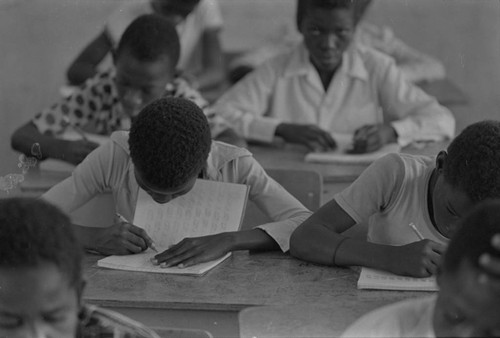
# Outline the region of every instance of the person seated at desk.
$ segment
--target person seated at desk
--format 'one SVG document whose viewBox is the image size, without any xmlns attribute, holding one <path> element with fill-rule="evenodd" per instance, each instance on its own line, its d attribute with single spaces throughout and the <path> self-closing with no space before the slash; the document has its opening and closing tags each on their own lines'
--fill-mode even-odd
<svg viewBox="0 0 500 338">
<path fill-rule="evenodd" d="M 271 143 L 276 135 L 286 141 L 305 145 L 313 150 L 326 150 L 336 147 L 331 133 L 353 134 L 354 148 L 357 152 L 371 152 L 385 144 L 397 141 L 403 146 L 417 140 L 437 140 L 454 137 L 455 121 L 450 111 L 439 105 L 437 101 L 406 80 L 391 58 L 361 44 L 351 43 L 356 25 L 356 1 L 346 0 L 298 0 L 297 23 L 304 40 L 291 51 L 280 55 L 266 62 L 231 88 L 214 104 L 213 109 L 230 123 L 238 133 L 247 139 Z"/>
<path fill-rule="evenodd" d="M 98 144 L 89 141 L 83 136 L 82 140 L 71 141 L 60 138 L 66 130 L 108 135 L 117 130 L 125 130 L 130 128 L 131 119 L 148 103 L 163 96 L 171 96 L 187 98 L 194 101 L 201 107 L 206 107 L 207 103 L 197 91 L 189 87 L 186 81 L 175 77 L 175 69 L 179 56 L 179 39 L 174 26 L 167 20 L 155 14 L 138 17 L 125 31 L 114 56 L 114 67 L 106 71 L 100 72 L 90 79 L 69 97 L 64 99 L 36 115 L 34 119 L 15 131 L 11 138 L 12 148 L 30 156 L 32 144 L 39 143 L 43 157 L 63 160 L 73 164 L 79 164 Z M 230 143 L 244 144 L 243 140 L 237 136 L 220 116 L 210 115 L 210 121 L 212 128 L 212 136 Z"/>
<path fill-rule="evenodd" d="M 0 199 L 0 337 L 13 337 L 33 338 L 47 337 L 84 338 L 116 337 L 159 338 L 156 333 L 142 325 L 120 314 L 93 306 L 83 304 L 82 300 L 85 284 L 82 268 L 83 251 L 73 231 L 69 218 L 54 206 L 39 199 L 25 198 Z"/>
<path fill-rule="evenodd" d="M 350 266 L 363 266 L 388 271 L 400 275 L 425 277 L 435 273 L 448 239 L 456 230 L 456 221 L 481 200 L 500 197 L 500 121 L 483 121 L 468 126 L 453 140 L 446 151 L 442 151 L 434 158 L 404 154 L 390 154 L 374 162 L 348 188 L 336 195 L 296 229 L 291 238 L 290 254 L 300 259 L 327 265 Z M 342 233 L 356 224 L 368 222 L 368 232 L 367 239 L 345 237 Z"/>
<path fill-rule="evenodd" d="M 444 65 L 438 60 L 431 56 L 421 52 L 410 46 L 395 36 L 393 30 L 387 26 L 379 27 L 364 20 L 367 10 L 373 2 L 372 0 L 357 1 L 357 16 L 356 21 L 359 21 L 354 32 L 353 41 L 373 48 L 393 58 L 396 64 L 407 80 L 416 83 L 444 79 L 446 75 Z M 290 25 L 286 25 L 275 37 L 271 38 L 264 44 L 236 58 L 230 63 L 229 77 L 233 83 L 237 82 L 244 76 L 256 68 L 265 61 L 282 53 L 290 51 L 301 39 L 300 34 Z"/>
<path fill-rule="evenodd" d="M 437 273 L 437 283 L 440 288 L 438 295 L 403 301 L 378 309 L 360 318 L 345 331 L 341 337 L 500 337 L 500 289 L 489 283 L 483 283 L 481 276 L 486 275 L 500 284 L 500 275 L 484 269 L 479 263 L 480 255 L 485 253 L 500 259 L 500 252 L 491 246 L 491 237 L 500 231 L 500 200 L 483 203 L 462 219 L 456 233 L 452 238 Z"/>
<path fill-rule="evenodd" d="M 202 90 L 219 84 L 225 79 L 224 60 L 219 36 L 222 26 L 222 17 L 217 0 L 138 0 L 122 5 L 112 13 L 107 22 L 103 31 L 88 45 L 84 49 L 72 63 L 67 72 L 68 81 L 72 85 L 79 85 L 96 74 L 97 67 L 107 54 L 115 48 L 127 26 L 136 18 L 145 14 L 158 14 L 170 21 L 176 28 L 180 37 L 181 50 L 178 68 L 190 82 L 193 87 Z M 198 45 L 203 55 L 201 69 L 193 74 L 187 73 L 191 69 L 196 68 L 195 60 Z M 145 37 L 150 32 L 144 32 Z"/>
<path fill-rule="evenodd" d="M 105 254 L 127 254 L 141 252 L 151 245 L 151 240 L 144 230 L 132 224 L 139 189 L 143 189 L 158 203 L 163 204 L 190 191 L 197 178 L 249 185 L 249 198 L 273 221 L 250 230 L 223 233 L 196 238 L 185 239 L 171 248 L 155 256 L 158 263 L 167 266 L 182 265 L 187 266 L 215 259 L 235 250 L 277 250 L 288 251 L 290 236 L 294 229 L 312 213 L 269 176 L 246 149 L 211 140 L 209 126 L 203 112 L 191 101 L 179 98 L 162 98 L 146 106 L 138 116 L 129 133 L 122 131 L 113 133 L 109 142 L 92 152 L 74 171 L 71 177 L 55 186 L 41 197 L 69 213 L 78 208 L 100 193 L 111 190 L 115 201 L 115 210 L 129 221 L 116 223 L 107 228 L 77 227 L 78 233 L 86 248 Z"/>
</svg>

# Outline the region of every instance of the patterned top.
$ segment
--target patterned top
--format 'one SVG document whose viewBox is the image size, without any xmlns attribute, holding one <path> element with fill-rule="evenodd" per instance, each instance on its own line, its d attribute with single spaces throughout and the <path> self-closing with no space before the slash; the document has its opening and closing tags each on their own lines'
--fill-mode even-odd
<svg viewBox="0 0 500 338">
<path fill-rule="evenodd" d="M 46 133 L 56 136 L 62 135 L 68 126 L 76 126 L 90 133 L 108 135 L 117 130 L 128 130 L 130 126 L 130 117 L 124 113 L 118 97 L 118 93 L 115 83 L 115 68 L 100 72 L 88 80 L 81 86 L 76 88 L 72 94 L 38 113 L 32 121 L 41 133 Z M 208 102 L 203 98 L 199 92 L 189 86 L 188 82 L 179 77 L 172 82 L 166 85 L 164 96 L 184 98 L 191 100 L 205 111 L 211 128 L 212 137 L 215 137 L 228 128 L 223 118 L 207 111 Z"/>
<path fill-rule="evenodd" d="M 79 338 L 158 338 L 160 337 L 153 331 L 140 323 L 133 320 L 118 313 L 100 308 L 90 305 L 85 305 L 82 309 L 80 316 L 80 321 L 76 337 Z"/>
</svg>

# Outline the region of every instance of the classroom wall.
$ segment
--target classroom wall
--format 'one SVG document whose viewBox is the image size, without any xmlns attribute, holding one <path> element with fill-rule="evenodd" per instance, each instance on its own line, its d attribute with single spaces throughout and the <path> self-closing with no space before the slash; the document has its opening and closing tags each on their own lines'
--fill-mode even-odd
<svg viewBox="0 0 500 338">
<path fill-rule="evenodd" d="M 17 171 L 17 154 L 10 150 L 10 136 L 13 130 L 32 116 L 40 109 L 52 103 L 58 97 L 58 89 L 64 82 L 64 72 L 70 61 L 89 40 L 102 29 L 102 23 L 112 10 L 123 0 L 0 0 L 0 176 Z M 468 106 L 454 109 L 457 119 L 459 131 L 472 122 L 487 118 L 500 118 L 500 0 L 376 0 L 366 19 L 378 24 L 390 25 L 398 35 L 411 45 L 439 58 L 444 62 L 450 78 L 465 91 L 471 101 Z M 283 26 L 288 25 L 294 20 L 295 0 L 219 0 L 225 21 L 225 29 L 222 36 L 224 48 L 234 51 L 257 45 L 270 36 L 279 36 Z"/>
</svg>

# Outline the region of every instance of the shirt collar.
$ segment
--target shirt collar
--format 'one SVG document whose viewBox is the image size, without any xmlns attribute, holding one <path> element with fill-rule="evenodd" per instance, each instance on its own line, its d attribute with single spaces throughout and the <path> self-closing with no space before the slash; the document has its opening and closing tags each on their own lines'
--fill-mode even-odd
<svg viewBox="0 0 500 338">
<path fill-rule="evenodd" d="M 368 80 L 368 72 L 364 64 L 362 57 L 362 48 L 357 44 L 353 42 L 349 48 L 344 53 L 342 57 L 342 64 L 337 72 L 355 78 L 363 80 Z M 294 49 L 284 72 L 284 76 L 295 76 L 306 75 L 315 70 L 309 58 L 309 53 L 302 40 Z"/>
</svg>

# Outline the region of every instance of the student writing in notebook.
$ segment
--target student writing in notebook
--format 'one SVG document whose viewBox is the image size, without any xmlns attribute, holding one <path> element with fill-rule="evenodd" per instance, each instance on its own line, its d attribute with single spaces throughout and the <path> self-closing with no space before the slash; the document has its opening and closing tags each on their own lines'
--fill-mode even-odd
<svg viewBox="0 0 500 338">
<path fill-rule="evenodd" d="M 221 83 L 225 77 L 223 60 L 224 60 L 219 36 L 222 29 L 223 20 L 217 0 L 134 0 L 136 1 L 121 4 L 109 17 L 102 32 L 89 43 L 71 64 L 67 72 L 68 81 L 72 85 L 80 85 L 87 79 L 94 76 L 100 63 L 117 45 L 125 29 L 133 20 L 142 15 L 149 14 L 157 14 L 170 21 L 177 29 L 180 39 L 180 57 L 177 68 L 185 74 L 195 88 L 204 89 Z M 202 53 L 201 68 L 197 64 L 196 53 Z M 142 36 L 147 37 L 148 31 Z M 193 74 L 193 69 L 199 69 Z"/>
<path fill-rule="evenodd" d="M 389 271 L 395 274 L 424 277 L 435 273 L 448 239 L 456 229 L 456 221 L 481 200 L 500 197 L 500 121 L 483 121 L 468 126 L 453 140 L 446 151 L 441 151 L 435 158 L 405 154 L 390 154 L 376 161 L 363 172 L 357 180 L 314 213 L 311 217 L 298 227 L 291 239 L 291 254 L 300 259 L 328 265 L 350 266 L 354 265 Z M 366 239 L 345 237 L 342 233 L 356 224 L 368 222 L 368 234 Z M 424 238 L 423 241 L 409 223 L 413 224 Z"/>
<path fill-rule="evenodd" d="M 267 61 L 228 90 L 214 105 L 214 110 L 226 119 L 245 138 L 262 142 L 272 142 L 277 135 L 287 142 L 302 144 L 313 150 L 326 150 L 335 148 L 335 140 L 331 137 L 331 132 L 353 135 L 354 150 L 361 153 L 374 151 L 388 143 L 397 142 L 403 146 L 418 140 L 437 140 L 454 136 L 455 120 L 451 112 L 407 80 L 390 57 L 365 46 L 352 42 L 358 16 L 356 11 L 358 0 L 298 0 L 297 15 L 297 27 L 304 39 L 291 50 Z"/>
<path fill-rule="evenodd" d="M 85 247 L 106 254 L 127 254 L 141 252 L 151 244 L 151 240 L 145 232 L 132 224 L 139 189 L 143 189 L 158 203 L 162 204 L 189 192 L 198 178 L 226 182 L 245 184 L 249 186 L 249 198 L 274 221 L 251 230 L 224 233 L 197 238 L 186 239 L 168 250 L 156 255 L 157 262 L 168 266 L 182 264 L 186 266 L 218 258 L 232 250 L 263 249 L 289 251 L 289 238 L 294 229 L 311 214 L 307 209 L 269 176 L 246 149 L 211 140 L 208 122 L 201 109 L 189 100 L 177 98 L 162 98 L 145 107 L 134 122 L 130 132 L 116 132 L 112 134 L 110 142 L 96 149 L 75 169 L 71 177 L 50 189 L 43 197 L 68 212 L 73 211 L 100 193 L 111 190 L 115 200 L 116 211 L 125 217 L 129 222 L 119 221 L 107 228 L 76 227 Z"/>
<path fill-rule="evenodd" d="M 436 295 L 403 301 L 378 309 L 362 317 L 353 324 L 344 332 L 343 337 L 500 337 L 500 289 L 489 283 L 484 283 L 482 276 L 486 276 L 500 284 L 500 275 L 484 269 L 479 263 L 481 255 L 488 254 L 500 261 L 500 252 L 492 246 L 491 237 L 500 231 L 500 200 L 482 203 L 460 221 L 457 232 L 452 238 L 437 273 L 437 282 L 440 288 L 439 293 Z"/>
<path fill-rule="evenodd" d="M 71 96 L 65 98 L 39 113 L 33 119 L 16 130 L 12 136 L 11 142 L 14 149 L 29 155 L 33 144 L 40 144 L 43 158 L 56 158 L 75 164 L 80 163 L 98 144 L 83 139 L 74 141 L 61 139 L 61 135 L 66 131 L 80 131 L 104 135 L 108 135 L 117 130 L 126 130 L 130 128 L 130 122 L 146 104 L 161 97 L 170 96 L 187 98 L 197 103 L 200 107 L 205 108 L 207 103 L 200 94 L 189 86 L 187 82 L 175 75 L 180 50 L 179 39 L 175 28 L 169 21 L 158 15 L 151 14 L 139 17 L 127 27 L 114 54 L 114 67 L 98 73 L 75 91 Z M 212 132 L 212 136 L 225 141 L 241 144 L 242 139 L 237 136 L 219 116 L 209 115 Z"/>
<path fill-rule="evenodd" d="M 85 283 L 82 268 L 83 251 L 73 231 L 69 218 L 54 206 L 39 199 L 21 198 L 0 199 L 0 337 L 18 338 L 28 338 L 54 337 L 75 338 L 133 337 L 138 338 L 160 338 L 157 334 L 140 324 L 120 314 L 83 303 L 82 299 Z"/>
</svg>

